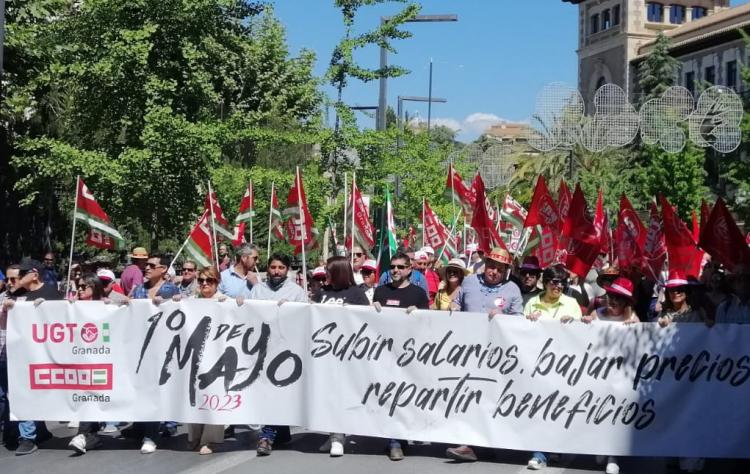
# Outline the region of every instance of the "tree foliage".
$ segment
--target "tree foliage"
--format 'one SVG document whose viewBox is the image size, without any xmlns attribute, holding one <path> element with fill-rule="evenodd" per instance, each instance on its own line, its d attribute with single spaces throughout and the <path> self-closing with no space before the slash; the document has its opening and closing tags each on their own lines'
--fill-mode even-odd
<svg viewBox="0 0 750 474">
<path fill-rule="evenodd" d="M 46 217 L 46 227 L 54 230 L 52 240 L 63 241 L 69 222 L 75 175 L 81 175 L 130 242 L 154 246 L 183 234 L 200 208 L 211 172 L 226 165 L 250 167 L 259 164 L 288 169 L 310 157 L 310 145 L 321 140 L 319 80 L 313 76 L 314 53 L 304 50 L 296 58 L 289 55 L 284 29 L 266 5 L 246 0 L 131 0 L 92 0 L 72 5 L 69 1 L 23 0 L 8 4 L 8 86 L 2 108 L 3 146 L 11 157 L 8 179 L 2 182 L 4 196 L 25 206 L 21 214 Z M 5 252 L 14 255 L 30 251 L 41 252 L 41 241 L 27 242 L 13 249 L 7 234 Z"/>
<path fill-rule="evenodd" d="M 641 104 L 652 98 L 660 97 L 663 92 L 668 88 L 676 84 L 676 75 L 679 63 L 675 58 L 671 56 L 669 50 L 671 40 L 659 31 L 652 50 L 640 65 L 638 72 L 638 84 L 641 94 Z"/>
</svg>

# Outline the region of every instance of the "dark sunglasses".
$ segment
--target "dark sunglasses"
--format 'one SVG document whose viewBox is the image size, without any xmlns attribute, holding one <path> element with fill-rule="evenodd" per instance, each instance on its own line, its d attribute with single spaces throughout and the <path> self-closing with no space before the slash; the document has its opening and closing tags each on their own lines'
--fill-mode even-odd
<svg viewBox="0 0 750 474">
<path fill-rule="evenodd" d="M 373 270 L 368 270 L 362 269 L 361 271 L 361 275 L 363 276 L 367 276 L 371 275 L 375 273 Z"/>
<path fill-rule="evenodd" d="M 197 279 L 197 283 L 198 281 L 199 285 L 208 284 L 216 284 L 217 282 L 217 280 L 213 278 L 204 278 L 200 277 L 198 278 Z"/>
<path fill-rule="evenodd" d="M 565 286 L 566 282 L 566 280 L 562 279 L 552 279 L 548 280 L 543 281 L 545 285 L 547 284 L 551 284 L 551 285 L 560 287 Z"/>
<path fill-rule="evenodd" d="M 365 254 L 360 252 L 361 253 L 355 253 L 353 254 L 356 258 L 360 258 Z"/>
<path fill-rule="evenodd" d="M 11 282 L 16 283 L 14 282 L 18 281 L 19 277 L 9 277 L 7 278 L 9 282 Z"/>
<path fill-rule="evenodd" d="M 85 291 L 89 286 L 85 284 L 79 284 L 78 287 L 78 291 Z"/>
<path fill-rule="evenodd" d="M 681 286 L 677 287 L 667 288 L 667 291 L 673 293 L 687 293 L 688 289 L 688 287 L 684 286 Z"/>
<path fill-rule="evenodd" d="M 537 277 L 539 276 L 539 272 L 532 270 L 523 270 L 519 272 L 522 277 L 530 276 L 534 276 Z"/>
<path fill-rule="evenodd" d="M 52 262 L 55 260 L 53 259 L 46 258 L 42 260 L 45 262 Z"/>
<path fill-rule="evenodd" d="M 391 264 L 390 267 L 391 271 L 392 270 L 396 269 L 403 270 L 409 267 L 406 265 L 397 265 Z"/>
<path fill-rule="evenodd" d="M 147 268 L 154 269 L 164 267 L 164 265 L 151 263 L 147 263 L 146 266 Z"/>
<path fill-rule="evenodd" d="M 188 272 L 193 272 L 197 269 L 193 268 L 183 268 L 182 271 L 183 273 Z"/>
</svg>

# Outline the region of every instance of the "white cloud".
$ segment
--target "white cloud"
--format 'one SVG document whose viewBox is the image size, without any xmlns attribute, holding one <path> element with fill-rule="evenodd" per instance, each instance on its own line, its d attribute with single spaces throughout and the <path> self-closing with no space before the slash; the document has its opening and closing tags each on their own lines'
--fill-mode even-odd
<svg viewBox="0 0 750 474">
<path fill-rule="evenodd" d="M 456 132 L 460 131 L 463 127 L 457 120 L 450 118 L 436 118 L 432 120 L 432 126 L 443 126 L 448 128 Z"/>
<path fill-rule="evenodd" d="M 459 120 L 452 118 L 433 118 L 431 122 L 433 126 L 444 126 L 458 133 L 458 139 L 462 141 L 472 141 L 484 133 L 490 127 L 497 124 L 511 122 L 511 121 L 500 117 L 494 114 L 482 112 L 477 112 L 467 115 L 463 120 Z M 410 125 L 416 126 L 417 124 L 425 125 L 426 121 L 423 117 L 415 116 L 409 120 Z"/>
</svg>

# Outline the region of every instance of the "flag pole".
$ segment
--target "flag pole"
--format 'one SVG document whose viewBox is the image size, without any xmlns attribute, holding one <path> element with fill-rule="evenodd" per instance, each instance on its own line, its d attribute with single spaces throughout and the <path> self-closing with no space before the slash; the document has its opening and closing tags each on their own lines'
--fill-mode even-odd
<svg viewBox="0 0 750 474">
<path fill-rule="evenodd" d="M 298 206 L 302 231 L 302 261 L 303 283 L 303 288 L 305 292 L 306 299 L 308 294 L 307 281 L 306 252 L 307 237 L 306 233 L 305 210 L 303 206 L 301 191 L 302 185 L 301 176 L 297 165 L 296 170 L 297 187 L 298 201 Z"/>
<path fill-rule="evenodd" d="M 425 247 L 425 199 L 423 196 L 422 205 L 422 247 Z"/>
<path fill-rule="evenodd" d="M 449 165 L 450 169 L 449 169 L 451 189 L 452 214 L 454 219 L 456 219 L 456 205 L 455 203 L 456 197 L 455 198 L 454 176 L 453 159 L 452 157 Z"/>
<path fill-rule="evenodd" d="M 344 249 L 346 252 L 347 228 L 348 204 L 348 172 L 345 172 L 344 183 L 344 205 L 343 228 L 343 241 Z"/>
<path fill-rule="evenodd" d="M 273 199 L 275 192 L 275 183 L 276 182 L 272 181 L 272 186 L 270 202 L 269 209 L 268 234 L 267 245 L 267 250 L 266 259 L 270 258 L 271 244 L 272 227 L 273 205 Z"/>
<path fill-rule="evenodd" d="M 351 192 L 350 192 L 352 204 L 351 207 L 351 239 L 352 241 L 350 253 L 350 264 L 353 268 L 354 255 L 355 235 L 355 200 L 356 178 L 356 171 L 353 171 L 352 179 Z"/>
<path fill-rule="evenodd" d="M 72 225 L 71 238 L 71 243 L 70 247 L 69 258 L 68 273 L 66 282 L 65 293 L 67 299 L 70 289 L 70 282 L 72 274 L 72 263 L 74 247 L 75 232 L 76 226 L 77 203 L 78 199 L 78 192 L 80 185 L 80 175 L 77 175 L 76 180 L 76 187 L 74 203 L 73 221 Z"/>
<path fill-rule="evenodd" d="M 186 237 L 184 242 L 175 255 L 168 268 L 172 268 L 174 264 L 177 260 L 179 256 L 189 241 L 191 236 L 189 232 L 187 239 Z"/>
<path fill-rule="evenodd" d="M 217 271 L 219 268 L 218 251 L 215 225 L 214 206 L 213 194 L 211 184 L 208 180 L 209 200 L 210 209 L 211 217 L 211 223 L 213 242 L 214 262 L 215 260 Z"/>
</svg>

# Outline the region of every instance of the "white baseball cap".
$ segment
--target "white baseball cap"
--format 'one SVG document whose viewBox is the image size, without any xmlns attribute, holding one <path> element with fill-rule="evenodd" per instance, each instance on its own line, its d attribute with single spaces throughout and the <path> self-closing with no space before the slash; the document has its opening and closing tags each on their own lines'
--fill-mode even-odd
<svg viewBox="0 0 750 474">
<path fill-rule="evenodd" d="M 431 246 L 425 246 L 423 247 L 419 250 L 426 253 L 429 255 L 435 255 L 435 251 L 434 250 Z"/>
<path fill-rule="evenodd" d="M 420 250 L 416 252 L 415 251 L 414 258 L 416 261 L 425 261 L 429 258 L 427 253 L 422 250 Z"/>
<path fill-rule="evenodd" d="M 96 276 L 101 280 L 109 280 L 105 284 L 112 281 L 115 281 L 115 275 L 111 270 L 104 268 L 102 268 L 97 271 Z"/>
</svg>

